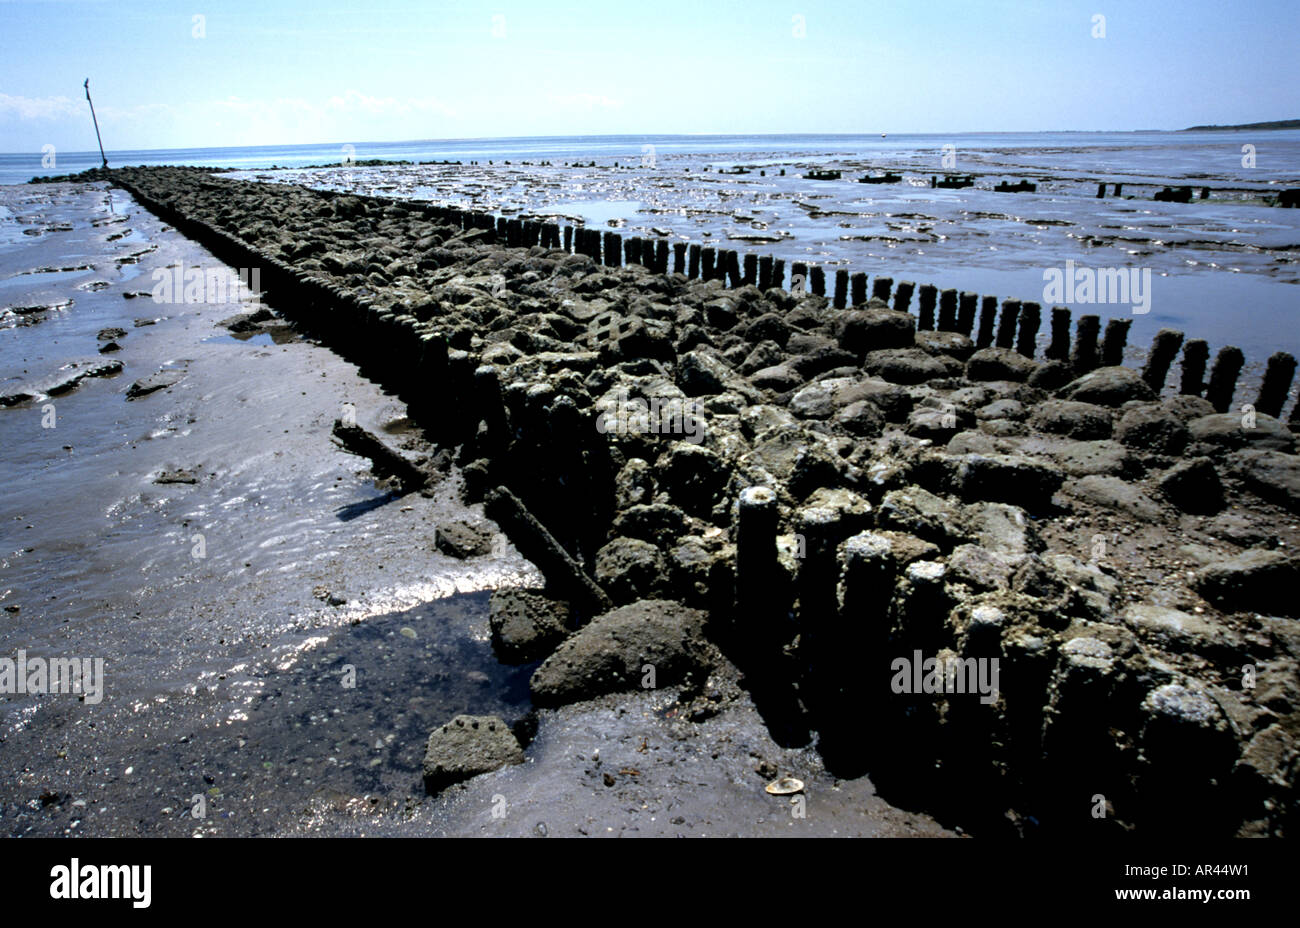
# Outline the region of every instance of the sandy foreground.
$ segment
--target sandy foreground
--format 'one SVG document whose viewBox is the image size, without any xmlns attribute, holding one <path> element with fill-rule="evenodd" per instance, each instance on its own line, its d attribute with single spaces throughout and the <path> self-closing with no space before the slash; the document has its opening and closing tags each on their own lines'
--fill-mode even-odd
<svg viewBox="0 0 1300 928">
<path fill-rule="evenodd" d="M 419 771 L 428 732 L 458 713 L 499 715 L 512 724 L 528 719 L 530 665 L 503 666 L 489 645 L 487 591 L 500 586 L 540 586 L 541 578 L 476 506 L 463 505 L 454 464 L 428 495 L 378 488 L 365 460 L 342 452 L 331 438 L 331 424 L 342 415 L 415 450 L 427 450 L 401 403 L 328 349 L 274 324 L 241 338 L 220 323 L 258 304 L 154 302 L 154 269 L 222 264 L 104 184 L 4 189 L 3 206 L 43 234 L 6 241 L 0 305 L 55 309 L 6 315 L 0 346 L 6 395 L 48 386 L 110 359 L 121 371 L 87 376 L 57 395 L 0 409 L 8 478 L 0 512 L 4 543 L 0 563 L 0 654 L 104 659 L 104 699 L 94 705 L 73 695 L 3 696 L 0 815 L 8 835 L 771 835 L 940 835 L 949 833 L 924 814 L 901 811 L 882 800 L 866 777 L 840 781 L 826 773 L 815 750 L 778 747 L 727 663 L 710 677 L 715 709 L 697 722 L 678 709 L 678 687 L 539 711 L 526 761 L 427 797 Z M 450 522 L 466 522 L 493 537 L 491 553 L 460 561 L 435 549 L 434 532 Z M 777 774 L 801 777 L 808 785 L 801 806 L 762 790 Z M 41 428 L 52 403 L 55 427 Z"/>
</svg>

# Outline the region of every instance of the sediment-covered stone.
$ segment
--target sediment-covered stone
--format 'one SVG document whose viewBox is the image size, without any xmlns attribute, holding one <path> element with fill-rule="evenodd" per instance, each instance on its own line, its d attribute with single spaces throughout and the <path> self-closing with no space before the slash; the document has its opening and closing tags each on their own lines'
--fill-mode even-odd
<svg viewBox="0 0 1300 928">
<path fill-rule="evenodd" d="M 587 626 L 570 636 L 534 673 L 530 684 L 535 701 L 540 705 L 556 705 L 586 699 L 606 693 L 643 688 L 646 683 L 659 688 L 702 679 L 714 658 L 704 636 L 706 614 L 666 600 L 641 600 L 596 617 Z"/>
<path fill-rule="evenodd" d="M 1107 367 L 1094 370 L 1065 385 L 1057 392 L 1060 398 L 1112 407 L 1118 407 L 1132 400 L 1151 401 L 1157 398 L 1155 393 L 1136 371 L 1123 367 Z"/>
<path fill-rule="evenodd" d="M 436 792 L 452 784 L 508 765 L 523 763 L 524 753 L 511 729 L 499 717 L 458 715 L 448 723 L 433 731 L 428 740 L 422 766 L 426 788 L 431 792 Z"/>
<path fill-rule="evenodd" d="M 1208 601 L 1227 611 L 1256 611 L 1285 616 L 1300 616 L 1300 600 L 1295 595 L 1296 586 L 1300 579 L 1300 561 L 1295 556 L 1272 550 L 1253 549 L 1201 568 L 1194 574 L 1193 585 Z"/>
<path fill-rule="evenodd" d="M 524 663 L 545 658 L 568 634 L 571 615 L 567 602 L 548 597 L 541 591 L 507 589 L 492 592 L 489 604 L 489 622 L 494 650 L 501 659 L 508 663 Z"/>
</svg>

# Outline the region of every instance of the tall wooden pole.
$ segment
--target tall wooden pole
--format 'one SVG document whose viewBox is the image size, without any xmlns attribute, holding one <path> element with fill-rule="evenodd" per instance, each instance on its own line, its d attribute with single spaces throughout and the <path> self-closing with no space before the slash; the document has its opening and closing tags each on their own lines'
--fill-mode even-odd
<svg viewBox="0 0 1300 928">
<path fill-rule="evenodd" d="M 94 124 L 102 160 L 102 165 L 104 169 L 108 169 L 108 163 L 105 155 L 95 113 L 88 88 L 89 80 L 87 77 L 84 84 L 86 95 L 92 114 L 92 120 Z"/>
</svg>

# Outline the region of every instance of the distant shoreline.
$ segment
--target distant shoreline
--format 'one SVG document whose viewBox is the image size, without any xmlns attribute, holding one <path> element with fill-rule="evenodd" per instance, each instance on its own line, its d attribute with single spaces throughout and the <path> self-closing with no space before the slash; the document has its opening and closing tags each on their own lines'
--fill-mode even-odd
<svg viewBox="0 0 1300 928">
<path fill-rule="evenodd" d="M 1250 130 L 1279 130 L 1300 128 L 1300 119 L 1290 119 L 1256 123 L 1232 125 L 1203 125 L 1190 127 L 1181 131 L 1227 131 Z"/>
</svg>

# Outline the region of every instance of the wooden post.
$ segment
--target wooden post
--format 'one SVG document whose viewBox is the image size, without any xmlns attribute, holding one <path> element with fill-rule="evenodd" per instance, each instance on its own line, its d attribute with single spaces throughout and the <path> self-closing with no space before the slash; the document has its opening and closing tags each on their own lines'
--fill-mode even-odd
<svg viewBox="0 0 1300 928">
<path fill-rule="evenodd" d="M 1244 362 L 1244 356 L 1240 349 L 1234 346 L 1226 346 L 1218 352 L 1213 365 L 1206 394 L 1206 398 L 1219 413 L 1227 412 L 1231 405 L 1237 380 Z"/>
<path fill-rule="evenodd" d="M 931 284 L 923 284 L 919 290 L 919 307 L 918 330 L 930 331 L 935 329 L 935 309 L 938 292 L 937 287 Z"/>
<path fill-rule="evenodd" d="M 1070 352 L 1070 338 L 1071 310 L 1065 307 L 1052 307 L 1051 314 L 1051 340 L 1045 355 L 1046 359 L 1051 360 L 1068 361 Z"/>
<path fill-rule="evenodd" d="M 1016 328 L 1021 308 L 1020 301 L 1007 299 L 1002 302 L 1001 311 L 995 344 L 998 348 L 1013 349 Z"/>
<path fill-rule="evenodd" d="M 960 292 L 959 297 L 959 302 L 956 328 L 957 332 L 968 337 L 972 336 L 977 316 L 978 300 L 978 294 L 971 292 Z"/>
<path fill-rule="evenodd" d="M 893 307 L 895 311 L 906 312 L 910 312 L 910 304 L 915 291 L 915 283 L 910 281 L 901 281 L 896 287 L 894 293 L 894 303 Z"/>
<path fill-rule="evenodd" d="M 1020 314 L 1020 322 L 1016 347 L 1016 351 L 1027 358 L 1034 358 L 1036 351 L 1036 338 L 1041 322 L 1041 306 L 1038 302 L 1029 301 L 1022 304 Z"/>
<path fill-rule="evenodd" d="M 1182 345 L 1184 333 L 1170 329 L 1161 329 L 1154 338 L 1142 376 L 1158 397 L 1164 386 L 1169 368 Z"/>
<path fill-rule="evenodd" d="M 845 269 L 837 269 L 835 277 L 835 281 L 833 303 L 834 308 L 839 309 L 846 309 L 849 285 L 849 272 Z"/>
<path fill-rule="evenodd" d="M 853 272 L 850 277 L 851 301 L 851 306 L 855 307 L 863 305 L 867 302 L 867 275 L 862 272 Z"/>
<path fill-rule="evenodd" d="M 1075 375 L 1079 376 L 1096 369 L 1098 362 L 1097 342 L 1100 329 L 1100 317 L 1096 315 L 1084 315 L 1078 318 L 1074 349 L 1071 360 Z"/>
<path fill-rule="evenodd" d="M 1122 366 L 1128 333 L 1132 323 L 1131 319 L 1112 318 L 1107 323 L 1103 339 L 1101 353 L 1101 366 Z"/>
<path fill-rule="evenodd" d="M 956 288 L 946 288 L 939 292 L 939 306 L 937 327 L 939 331 L 952 332 L 956 330 L 957 324 L 957 312 L 958 294 Z"/>
<path fill-rule="evenodd" d="M 1255 405 L 1257 412 L 1276 418 L 1280 418 L 1297 366 L 1297 361 L 1290 353 L 1278 352 L 1269 357 L 1265 373 Z"/>
<path fill-rule="evenodd" d="M 1201 396 L 1205 388 L 1205 376 L 1209 355 L 1208 343 L 1202 339 L 1191 339 L 1184 344 L 1180 389 L 1180 393 L 1184 395 Z"/>
</svg>

